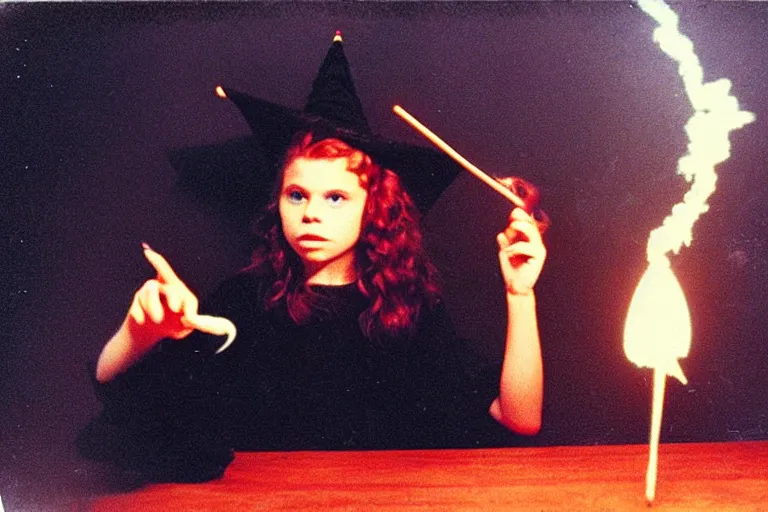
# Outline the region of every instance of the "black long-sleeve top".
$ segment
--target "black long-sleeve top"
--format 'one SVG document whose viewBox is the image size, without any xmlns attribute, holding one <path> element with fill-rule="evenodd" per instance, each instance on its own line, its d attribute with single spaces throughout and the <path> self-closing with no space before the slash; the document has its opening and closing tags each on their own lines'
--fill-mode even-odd
<svg viewBox="0 0 768 512">
<path fill-rule="evenodd" d="M 499 443 L 503 430 L 488 415 L 488 408 L 498 392 L 499 368 L 486 366 L 465 341 L 455 335 L 442 303 L 434 308 L 422 308 L 414 334 L 376 343 L 363 335 L 357 319 L 369 302 L 355 285 L 312 287 L 322 298 L 322 313 L 305 325 L 296 325 L 281 308 L 265 311 L 260 279 L 244 272 L 224 282 L 203 304 L 201 312 L 230 318 L 238 328 L 238 335 L 228 350 L 214 354 L 224 339 L 197 332 L 182 340 L 164 340 L 134 366 L 104 385 L 93 380 L 104 409 L 81 433 L 77 444 L 85 457 L 111 461 L 139 473 L 151 481 L 202 481 L 220 477 L 236 451 L 267 450 L 349 450 L 468 447 Z"/>
</svg>

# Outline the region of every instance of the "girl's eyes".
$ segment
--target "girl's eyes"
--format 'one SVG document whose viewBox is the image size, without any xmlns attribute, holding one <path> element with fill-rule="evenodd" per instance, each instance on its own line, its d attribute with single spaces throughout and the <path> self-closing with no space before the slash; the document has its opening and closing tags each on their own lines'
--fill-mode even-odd
<svg viewBox="0 0 768 512">
<path fill-rule="evenodd" d="M 335 207 L 339 206 L 344 202 L 345 198 L 344 196 L 338 193 L 332 193 L 327 196 L 326 195 L 326 199 L 331 206 Z"/>
<path fill-rule="evenodd" d="M 342 193 L 332 192 L 326 195 L 325 199 L 331 207 L 337 207 L 342 205 L 347 198 Z M 295 205 L 299 205 L 308 200 L 304 193 L 298 190 L 291 190 L 286 195 L 288 202 Z"/>
<path fill-rule="evenodd" d="M 294 190 L 289 193 L 287 197 L 288 201 L 293 204 L 300 204 L 304 200 L 304 196 L 300 191 Z"/>
</svg>

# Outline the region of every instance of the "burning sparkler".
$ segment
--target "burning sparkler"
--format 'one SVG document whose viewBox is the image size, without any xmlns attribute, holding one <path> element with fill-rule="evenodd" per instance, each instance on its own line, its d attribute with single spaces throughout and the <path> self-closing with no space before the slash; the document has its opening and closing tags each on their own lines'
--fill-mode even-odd
<svg viewBox="0 0 768 512">
<path fill-rule="evenodd" d="M 654 40 L 664 52 L 679 63 L 678 70 L 694 112 L 685 127 L 689 139 L 688 153 L 679 159 L 677 172 L 692 184 L 681 203 L 676 204 L 661 226 L 650 233 L 647 249 L 648 268 L 640 281 L 630 304 L 624 331 L 624 348 L 627 358 L 638 366 L 654 368 L 654 381 L 649 462 L 646 478 L 646 500 L 651 504 L 655 496 L 658 446 L 666 376 L 673 376 L 686 385 L 687 380 L 677 359 L 687 356 L 691 340 L 691 328 L 688 306 L 683 292 L 671 269 L 668 252 L 678 253 L 683 244 L 689 246 L 692 240 L 692 228 L 697 219 L 708 210 L 707 200 L 714 191 L 717 178 L 715 165 L 728 159 L 730 155 L 729 132 L 742 127 L 756 119 L 753 113 L 740 110 L 737 99 L 729 94 L 731 83 L 727 78 L 703 84 L 703 71 L 691 41 L 678 31 L 678 15 L 662 0 L 638 0 L 638 5 L 660 25 L 653 32 Z"/>
</svg>

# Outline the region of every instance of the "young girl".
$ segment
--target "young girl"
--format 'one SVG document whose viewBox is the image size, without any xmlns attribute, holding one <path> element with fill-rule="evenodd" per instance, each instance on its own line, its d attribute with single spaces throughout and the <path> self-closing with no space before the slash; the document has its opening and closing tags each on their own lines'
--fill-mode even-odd
<svg viewBox="0 0 768 512">
<path fill-rule="evenodd" d="M 158 273 L 137 291 L 122 326 L 104 347 L 98 359 L 95 385 L 105 407 L 79 437 L 80 452 L 89 457 L 110 460 L 153 481 L 203 481 L 221 476 L 236 450 L 379 449 L 477 446 L 487 442 L 491 426 L 499 424 L 516 433 L 530 436 L 540 429 L 542 401 L 542 365 L 533 289 L 546 256 L 538 222 L 521 208 L 512 210 L 507 228 L 496 237 L 508 308 L 507 341 L 501 368 L 484 368 L 471 346 L 455 335 L 441 300 L 435 270 L 422 250 L 416 205 L 402 184 L 403 169 L 382 167 L 381 161 L 342 139 L 350 130 L 323 132 L 305 129 L 293 138 L 275 183 L 273 198 L 257 225 L 261 244 L 254 252 L 252 265 L 225 282 L 198 307 L 198 300 L 161 255 L 145 245 L 144 255 Z M 217 354 L 222 339 L 193 329 L 198 312 L 229 318 L 237 327 L 237 337 L 229 348 Z M 336 100 L 326 117 L 340 110 Z M 340 42 L 334 41 L 334 54 L 340 55 Z M 347 72 L 332 74 L 349 80 Z"/>
<path fill-rule="evenodd" d="M 509 311 L 506 348 L 501 372 L 481 372 L 471 349 L 452 332 L 435 280 L 435 272 L 421 248 L 416 210 L 396 174 L 377 165 L 365 154 L 334 138 L 314 142 L 308 133 L 290 150 L 273 200 L 261 222 L 264 244 L 255 252 L 253 265 L 226 282 L 209 297 L 201 311 L 230 318 L 238 328 L 237 338 L 225 352 L 214 354 L 222 339 L 191 330 L 184 318 L 197 313 L 197 299 L 160 255 L 147 247 L 143 253 L 158 273 L 138 290 L 122 327 L 104 347 L 95 372 L 105 409 L 80 441 L 88 454 L 111 459 L 156 481 L 201 481 L 220 476 L 232 457 L 232 450 L 315 449 L 360 449 L 473 446 L 482 440 L 483 417 L 489 415 L 514 432 L 529 435 L 539 431 L 542 399 L 542 369 L 533 289 L 546 254 L 535 220 L 521 209 L 513 209 L 508 227 L 498 235 L 499 256 Z"/>
</svg>

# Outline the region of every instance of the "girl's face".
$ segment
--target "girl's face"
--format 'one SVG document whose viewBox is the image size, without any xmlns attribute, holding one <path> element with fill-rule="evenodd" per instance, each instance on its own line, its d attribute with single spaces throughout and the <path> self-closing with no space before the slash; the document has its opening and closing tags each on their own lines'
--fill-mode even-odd
<svg viewBox="0 0 768 512">
<path fill-rule="evenodd" d="M 367 193 L 361 184 L 361 177 L 348 170 L 347 158 L 323 159 L 297 158 L 285 169 L 278 204 L 283 233 L 288 243 L 304 263 L 308 284 L 345 284 L 355 280 L 355 247 L 360 234 Z"/>
</svg>

